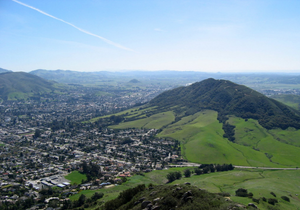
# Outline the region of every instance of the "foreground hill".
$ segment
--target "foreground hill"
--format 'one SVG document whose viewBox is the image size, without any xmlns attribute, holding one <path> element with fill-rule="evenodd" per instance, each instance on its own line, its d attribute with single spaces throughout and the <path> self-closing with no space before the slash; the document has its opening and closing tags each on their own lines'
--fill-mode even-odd
<svg viewBox="0 0 300 210">
<path fill-rule="evenodd" d="M 286 167 L 296 167 L 300 166 L 300 141 L 297 139 L 300 134 L 299 126 L 300 120 L 298 111 L 279 102 L 268 98 L 261 94 L 249 88 L 224 80 L 207 79 L 201 82 L 198 82 L 186 87 L 181 87 L 162 93 L 147 104 L 143 106 L 124 111 L 120 113 L 116 114 L 119 118 L 118 122 L 122 121 L 120 124 L 111 126 L 111 128 L 122 129 L 135 127 L 140 128 L 154 128 L 159 129 L 158 136 L 162 138 L 172 138 L 181 141 L 182 145 L 182 155 L 190 161 L 201 163 L 232 163 L 236 165 L 255 166 Z"/>
<path fill-rule="evenodd" d="M 0 96 L 3 100 L 16 99 L 22 99 L 34 94 L 40 93 L 40 94 L 48 92 L 55 90 L 54 83 L 52 83 L 48 81 L 37 76 L 22 72 L 8 72 L 0 74 Z"/>
<path fill-rule="evenodd" d="M 175 208 L 179 210 L 184 209 L 188 210 L 189 209 L 193 210 L 202 209 L 243 209 L 244 206 L 233 202 L 216 194 L 210 193 L 206 191 L 193 186 L 187 185 L 165 185 L 151 186 L 147 188 L 143 185 L 138 185 L 137 187 L 126 190 L 121 193 L 116 199 L 109 201 L 104 204 L 103 210 L 123 210 L 128 209 L 139 210 L 141 209 L 164 210 Z"/>
</svg>

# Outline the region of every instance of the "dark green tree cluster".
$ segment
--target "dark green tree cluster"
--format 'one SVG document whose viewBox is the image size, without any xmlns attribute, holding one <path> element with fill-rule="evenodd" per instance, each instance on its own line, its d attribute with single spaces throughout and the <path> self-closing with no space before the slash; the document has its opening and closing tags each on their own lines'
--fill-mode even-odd
<svg viewBox="0 0 300 210">
<path fill-rule="evenodd" d="M 0 206 L 0 210 L 23 210 L 28 209 L 35 204 L 35 202 L 33 198 L 31 197 L 29 198 L 28 198 L 24 200 L 18 200 L 14 203 L 4 201 Z"/>
<path fill-rule="evenodd" d="M 235 134 L 235 130 L 234 132 L 235 127 L 234 125 L 230 125 L 227 121 L 226 123 L 223 123 L 222 129 L 224 130 L 224 134 L 223 137 L 228 139 L 230 141 L 234 142 L 235 138 L 234 136 Z"/>
<path fill-rule="evenodd" d="M 123 118 L 125 117 L 121 116 L 112 115 L 111 117 L 110 115 L 110 120 L 114 122 L 112 123 L 119 123 L 123 121 L 125 119 Z"/>
<path fill-rule="evenodd" d="M 166 178 L 167 178 L 169 183 L 170 183 L 176 180 L 181 179 L 182 175 L 181 172 L 177 171 L 176 172 L 172 172 L 168 173 Z"/>
<path fill-rule="evenodd" d="M 90 181 L 97 178 L 102 175 L 101 173 L 101 169 L 99 165 L 95 164 L 92 162 L 87 163 L 85 160 L 81 165 L 82 169 L 82 173 L 83 173 L 87 176 L 87 180 Z"/>
<path fill-rule="evenodd" d="M 249 195 L 247 189 L 239 188 L 239 189 L 235 191 L 236 195 L 236 196 L 243 197 L 248 197 Z"/>
<path fill-rule="evenodd" d="M 184 176 L 186 177 L 190 177 L 192 172 L 191 173 L 190 169 L 186 169 L 185 171 L 184 169 Z"/>
</svg>

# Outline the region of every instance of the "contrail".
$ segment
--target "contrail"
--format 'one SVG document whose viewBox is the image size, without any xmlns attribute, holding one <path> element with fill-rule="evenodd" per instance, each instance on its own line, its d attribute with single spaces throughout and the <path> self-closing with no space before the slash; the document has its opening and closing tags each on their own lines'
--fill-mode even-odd
<svg viewBox="0 0 300 210">
<path fill-rule="evenodd" d="M 71 26 L 82 32 L 87 34 L 98 38 L 106 42 L 107 43 L 119 48 L 130 51 L 134 51 L 132 49 L 125 47 L 119 44 L 109 40 L 105 38 L 80 28 L 68 22 L 56 17 L 49 14 L 41 10 L 34 7 L 21 2 L 16 0 L 11 0 L 19 4 L 32 9 L 37 11 L 45 15 L 62 22 Z"/>
</svg>

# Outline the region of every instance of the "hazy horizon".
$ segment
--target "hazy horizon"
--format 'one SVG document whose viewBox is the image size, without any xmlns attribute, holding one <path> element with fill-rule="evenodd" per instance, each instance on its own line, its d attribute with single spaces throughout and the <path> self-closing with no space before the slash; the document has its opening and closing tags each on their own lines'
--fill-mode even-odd
<svg viewBox="0 0 300 210">
<path fill-rule="evenodd" d="M 275 1 L 269 0 L 237 1 L 233 0 L 223 1 L 198 1 L 194 0 L 184 1 L 159 0 L 147 1 L 99 1 L 87 0 L 83 2 L 79 0 L 67 1 L 8 0 L 0 2 L 0 18 L 1 32 L 0 36 L 1 54 L 1 67 L 9 70 L 26 72 L 41 68 L 46 69 L 69 69 L 75 71 L 86 71 L 90 72 L 101 71 L 157 71 L 163 70 L 186 71 L 196 71 L 212 73 L 298 73 L 300 69 L 300 44 L 299 40 L 300 28 L 300 15 L 298 11 L 300 1 Z"/>
</svg>

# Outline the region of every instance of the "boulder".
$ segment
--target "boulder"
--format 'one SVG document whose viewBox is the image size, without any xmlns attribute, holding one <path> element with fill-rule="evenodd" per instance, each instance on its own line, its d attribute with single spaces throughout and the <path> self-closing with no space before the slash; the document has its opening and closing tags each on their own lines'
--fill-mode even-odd
<svg viewBox="0 0 300 210">
<path fill-rule="evenodd" d="M 151 205 L 151 202 L 149 201 L 143 201 L 141 205 L 142 209 L 146 208 L 150 203 Z"/>
</svg>

